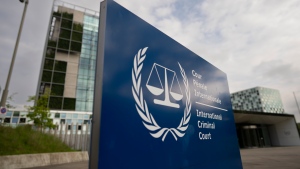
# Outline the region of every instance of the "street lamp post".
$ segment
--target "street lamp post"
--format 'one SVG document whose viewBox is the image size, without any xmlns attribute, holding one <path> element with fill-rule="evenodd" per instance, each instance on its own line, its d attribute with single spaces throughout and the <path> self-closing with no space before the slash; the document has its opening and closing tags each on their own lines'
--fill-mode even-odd
<svg viewBox="0 0 300 169">
<path fill-rule="evenodd" d="M 25 4 L 21 21 L 19 29 L 15 46 L 13 54 L 9 71 L 7 78 L 6 84 L 2 94 L 1 102 L 0 103 L 0 107 L 5 107 L 6 102 L 8 94 L 8 90 L 10 81 L 13 68 L 16 55 L 19 43 L 19 41 L 21 34 L 24 20 L 27 8 L 27 6 L 29 2 L 29 0 L 18 0 L 22 3 L 26 3 Z"/>
<path fill-rule="evenodd" d="M 295 94 L 297 92 L 293 92 L 293 93 L 295 100 L 298 110 L 298 111 L 300 115 L 300 111 L 298 102 Z"/>
</svg>

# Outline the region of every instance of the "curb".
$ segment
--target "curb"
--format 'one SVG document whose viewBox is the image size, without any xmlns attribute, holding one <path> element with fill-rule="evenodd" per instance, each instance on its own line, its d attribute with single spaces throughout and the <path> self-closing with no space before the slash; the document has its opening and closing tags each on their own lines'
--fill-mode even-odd
<svg viewBox="0 0 300 169">
<path fill-rule="evenodd" d="M 34 154 L 18 155 L 0 156 L 0 168 L 3 169 L 8 169 L 27 168 L 34 167 L 51 165 L 67 163 L 85 161 L 89 161 L 88 152 L 84 151 L 85 152 L 72 152 L 52 153 Z"/>
</svg>

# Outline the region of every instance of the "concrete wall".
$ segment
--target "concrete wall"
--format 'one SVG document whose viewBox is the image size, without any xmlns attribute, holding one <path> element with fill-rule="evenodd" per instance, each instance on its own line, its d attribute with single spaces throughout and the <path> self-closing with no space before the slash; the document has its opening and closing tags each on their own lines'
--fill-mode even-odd
<svg viewBox="0 0 300 169">
<path fill-rule="evenodd" d="M 300 140 L 299 135 L 296 124 L 294 120 L 294 118 L 289 118 L 289 119 L 273 125 L 269 127 L 270 138 L 273 146 L 299 146 L 300 144 Z"/>
<path fill-rule="evenodd" d="M 271 145 L 274 146 L 280 146 L 280 143 L 278 138 L 276 129 L 275 125 L 271 125 L 273 126 L 269 126 L 268 129 L 270 137 Z"/>
<path fill-rule="evenodd" d="M 25 168 L 43 166 L 59 164 L 68 163 L 73 162 L 86 161 L 90 158 L 88 158 L 88 153 L 86 152 L 68 152 L 66 153 L 54 153 L 36 154 L 16 155 L 4 156 L 0 156 L 0 168 L 3 169 L 10 169 Z"/>
</svg>

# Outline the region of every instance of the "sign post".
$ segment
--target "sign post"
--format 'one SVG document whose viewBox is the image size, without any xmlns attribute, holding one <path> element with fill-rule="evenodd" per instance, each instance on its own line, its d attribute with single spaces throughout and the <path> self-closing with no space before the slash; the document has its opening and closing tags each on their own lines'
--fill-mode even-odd
<svg viewBox="0 0 300 169">
<path fill-rule="evenodd" d="M 91 148 L 89 168 L 106 168 L 117 169 L 121 168 L 144 169 L 162 168 L 167 169 L 182 168 L 241 169 L 242 167 L 227 79 L 226 74 L 194 53 L 118 4 L 113 1 L 103 1 L 101 5 L 95 90 Z"/>
<path fill-rule="evenodd" d="M 0 121 L 1 119 L 0 124 L 4 122 L 4 118 L 7 111 L 8 110 L 4 107 L 1 107 L 0 110 Z"/>
</svg>

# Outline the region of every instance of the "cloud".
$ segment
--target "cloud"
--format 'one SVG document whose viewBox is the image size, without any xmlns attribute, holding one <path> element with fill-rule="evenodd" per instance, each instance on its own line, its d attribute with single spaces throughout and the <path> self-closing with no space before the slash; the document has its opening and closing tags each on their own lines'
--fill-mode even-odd
<svg viewBox="0 0 300 169">
<path fill-rule="evenodd" d="M 286 111 L 290 113 L 299 114 L 292 93 L 294 91 L 300 91 L 299 67 L 300 59 L 300 52 L 299 48 L 300 38 L 300 0 L 280 1 L 256 0 L 248 1 L 225 0 L 227 1 L 197 0 L 182 1 L 174 0 L 151 0 L 116 0 L 116 1 L 154 26 L 208 61 L 226 73 L 228 77 L 230 90 L 232 92 L 259 86 L 274 88 L 280 90 Z M 32 0 L 29 5 L 11 83 L 10 91 L 19 93 L 20 99 L 15 100 L 21 105 L 27 96 L 35 93 L 38 76 L 47 30 L 52 1 L 44 1 Z M 0 49 L 1 53 L 0 72 L 0 86 L 4 87 L 11 57 L 24 5 L 17 1 L 3 0 L 0 9 L 0 20 L 2 24 L 0 28 Z M 101 3 L 97 0 L 66 0 L 64 1 L 98 11 Z"/>
<path fill-rule="evenodd" d="M 262 62 L 258 65 L 253 67 L 253 71 L 256 75 L 257 77 L 261 79 L 261 81 L 272 81 L 277 78 L 278 84 L 287 83 L 292 83 L 297 82 L 293 80 L 299 80 L 299 78 L 294 79 L 294 77 L 295 75 L 300 73 L 300 70 L 295 69 L 291 63 L 286 63 L 282 60 L 273 60 L 269 61 L 266 61 Z M 288 81 L 285 80 L 288 79 Z"/>
</svg>

